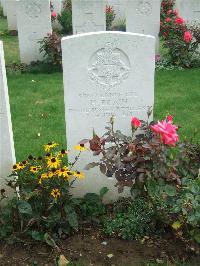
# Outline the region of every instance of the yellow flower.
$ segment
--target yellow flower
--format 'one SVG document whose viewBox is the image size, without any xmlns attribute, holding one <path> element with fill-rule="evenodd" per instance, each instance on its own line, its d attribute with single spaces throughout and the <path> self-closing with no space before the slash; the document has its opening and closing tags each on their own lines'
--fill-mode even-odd
<svg viewBox="0 0 200 266">
<path fill-rule="evenodd" d="M 63 177 L 68 179 L 69 178 L 73 176 L 73 172 L 71 172 L 66 166 L 64 167 L 60 169 L 59 169 L 57 173 L 59 177 Z"/>
<path fill-rule="evenodd" d="M 47 153 L 48 152 L 53 148 L 59 145 L 59 144 L 52 142 L 49 143 L 45 145 L 44 144 L 44 149 Z"/>
<path fill-rule="evenodd" d="M 79 178 L 80 179 L 84 179 L 85 178 L 85 174 L 83 172 L 75 171 L 73 174 L 73 176 Z"/>
<path fill-rule="evenodd" d="M 14 172 L 15 171 L 23 170 L 26 166 L 25 162 L 24 164 L 25 160 L 24 162 L 20 162 L 15 164 L 15 166 L 14 164 L 12 168 Z"/>
<path fill-rule="evenodd" d="M 40 167 L 32 166 L 30 168 L 30 172 L 34 173 L 38 173 L 38 172 L 41 168 Z"/>
<path fill-rule="evenodd" d="M 63 149 L 59 152 L 59 154 L 58 155 L 62 157 L 63 157 L 68 154 L 68 151 Z"/>
<path fill-rule="evenodd" d="M 85 144 L 82 144 L 74 146 L 74 149 L 81 152 L 88 150 L 84 145 Z"/>
<path fill-rule="evenodd" d="M 56 169 L 60 167 L 61 161 L 58 157 L 52 157 L 48 158 L 47 162 L 47 166 L 50 168 L 55 168 Z"/>
<path fill-rule="evenodd" d="M 175 221 L 172 225 L 172 228 L 176 230 L 177 230 L 182 226 L 180 222 L 179 221 Z"/>
<path fill-rule="evenodd" d="M 58 197 L 60 197 L 61 193 L 59 189 L 52 189 L 51 194 L 56 200 Z"/>
</svg>

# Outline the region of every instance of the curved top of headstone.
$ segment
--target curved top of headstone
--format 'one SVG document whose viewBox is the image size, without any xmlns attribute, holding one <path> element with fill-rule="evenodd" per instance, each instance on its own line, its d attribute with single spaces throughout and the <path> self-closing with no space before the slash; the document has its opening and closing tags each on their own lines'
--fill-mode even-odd
<svg viewBox="0 0 200 266">
<path fill-rule="evenodd" d="M 147 35 L 138 33 L 127 32 L 115 31 L 100 31 L 96 32 L 82 33 L 81 34 L 73 35 L 65 37 L 62 38 L 62 42 L 66 40 L 77 38 L 85 37 L 89 36 L 104 35 L 113 35 L 114 37 L 114 35 L 118 36 L 116 35 L 132 36 L 145 37 L 155 39 L 155 37 L 151 35 Z"/>
</svg>

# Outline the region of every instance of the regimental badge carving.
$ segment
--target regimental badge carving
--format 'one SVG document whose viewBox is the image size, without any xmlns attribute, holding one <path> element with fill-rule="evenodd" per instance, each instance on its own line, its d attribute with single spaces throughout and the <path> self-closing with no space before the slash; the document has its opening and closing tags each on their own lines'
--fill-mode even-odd
<svg viewBox="0 0 200 266">
<path fill-rule="evenodd" d="M 148 15 L 152 14 L 152 4 L 148 1 L 140 0 L 138 4 L 137 10 L 140 14 L 144 15 Z"/>
<path fill-rule="evenodd" d="M 104 48 L 103 48 L 99 50 L 92 56 L 90 61 L 89 64 L 88 71 L 89 77 L 97 83 L 97 84 L 107 86 L 105 87 L 110 87 L 121 84 L 122 82 L 128 78 L 130 71 L 130 62 L 127 55 L 120 49 L 113 47 L 113 43 L 107 42 Z"/>
<path fill-rule="evenodd" d="M 34 18 L 38 18 L 40 16 L 41 12 L 41 7 L 39 3 L 34 2 L 32 3 L 28 3 L 26 6 L 26 13 L 29 17 Z"/>
</svg>

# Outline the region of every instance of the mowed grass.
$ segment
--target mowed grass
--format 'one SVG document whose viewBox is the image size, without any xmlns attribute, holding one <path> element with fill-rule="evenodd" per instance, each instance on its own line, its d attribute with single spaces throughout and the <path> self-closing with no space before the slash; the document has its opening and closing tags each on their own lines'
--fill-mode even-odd
<svg viewBox="0 0 200 266">
<path fill-rule="evenodd" d="M 18 37 L 16 36 L 9 36 L 7 30 L 7 20 L 3 18 L 0 18 L 0 41 L 1 39 L 4 43 L 5 56 L 6 62 L 7 64 L 18 63 L 20 62 L 19 54 L 19 50 Z"/>
<path fill-rule="evenodd" d="M 30 154 L 40 155 L 42 151 L 42 144 L 52 141 L 59 142 L 63 147 L 66 146 L 64 108 L 63 84 L 62 73 L 57 73 L 50 74 L 8 74 L 8 80 L 12 118 L 15 144 L 17 160 L 21 160 Z M 155 119 L 161 119 L 170 113 L 175 116 L 175 122 L 181 127 L 180 132 L 181 137 L 190 138 L 196 128 L 198 131 L 197 140 L 200 136 L 200 69 L 190 69 L 192 70 L 174 71 L 160 71 L 156 72 L 155 81 L 155 100 L 154 115 Z M 6 57 L 6 64 L 11 63 L 12 56 L 9 55 L 10 51 L 14 53 L 13 58 L 18 58 L 18 48 L 17 37 L 5 36 L 3 38 Z M 5 30 L 1 23 L 0 30 Z M 85 136 L 81 136 L 83 139 Z"/>
</svg>

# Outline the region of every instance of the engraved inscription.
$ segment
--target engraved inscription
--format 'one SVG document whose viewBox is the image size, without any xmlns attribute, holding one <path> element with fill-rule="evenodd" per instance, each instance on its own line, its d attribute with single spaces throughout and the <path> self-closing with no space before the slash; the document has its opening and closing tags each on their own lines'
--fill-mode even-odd
<svg viewBox="0 0 200 266">
<path fill-rule="evenodd" d="M 138 113 L 142 112 L 146 113 L 149 107 L 145 105 L 136 92 L 111 92 L 107 91 L 106 93 L 101 93 L 97 92 L 91 93 L 85 92 L 79 93 L 78 98 L 79 96 L 79 103 L 84 102 L 84 107 L 80 104 L 80 107 L 76 106 L 72 106 L 69 108 L 69 112 L 78 113 L 85 116 L 90 117 L 97 117 L 108 118 L 113 115 L 117 115 L 119 117 L 134 116 L 138 111 Z"/>
<path fill-rule="evenodd" d="M 152 14 L 152 4 L 148 1 L 140 0 L 138 4 L 138 6 L 137 10 L 140 14 L 144 15 L 148 15 Z"/>
<path fill-rule="evenodd" d="M 40 16 L 41 12 L 41 8 L 40 4 L 39 4 L 35 2 L 31 3 L 30 3 L 26 5 L 26 14 L 31 18 L 38 18 Z"/>
<path fill-rule="evenodd" d="M 96 25 L 93 19 L 93 13 L 85 13 L 84 16 L 85 20 L 83 25 L 81 27 L 81 31 L 87 33 L 85 32 L 96 31 Z"/>
<path fill-rule="evenodd" d="M 88 73 L 91 80 L 94 80 L 97 84 L 104 85 L 108 87 L 121 84 L 124 80 L 128 78 L 130 71 L 130 62 L 127 55 L 121 50 L 117 48 L 113 48 L 113 44 L 109 42 L 107 42 L 105 46 L 106 47 L 99 50 L 94 54 L 90 60 L 88 69 Z"/>
</svg>

